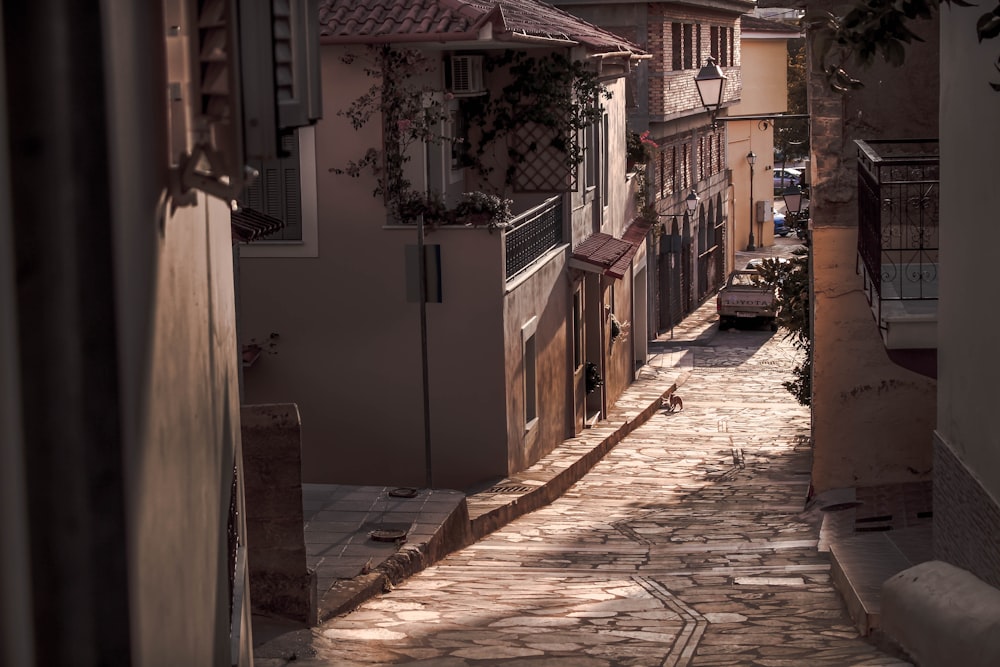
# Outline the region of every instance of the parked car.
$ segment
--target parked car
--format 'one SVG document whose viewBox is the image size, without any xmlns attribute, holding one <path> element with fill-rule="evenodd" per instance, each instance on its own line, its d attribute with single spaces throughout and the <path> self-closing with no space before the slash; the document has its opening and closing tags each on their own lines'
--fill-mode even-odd
<svg viewBox="0 0 1000 667">
<path fill-rule="evenodd" d="M 793 230 L 786 226 L 784 213 L 774 210 L 773 209 L 774 227 L 774 233 L 776 236 L 787 237 Z"/>
<path fill-rule="evenodd" d="M 717 312 L 719 316 L 719 329 L 724 330 L 736 325 L 737 322 L 767 323 L 773 332 L 777 330 L 776 316 L 777 306 L 775 287 L 764 282 L 761 275 L 755 270 L 737 270 L 730 275 L 726 284 L 717 294 Z"/>
<path fill-rule="evenodd" d="M 774 191 L 777 193 L 792 185 L 802 185 L 802 170 L 793 168 L 773 168 L 773 183 Z"/>
</svg>

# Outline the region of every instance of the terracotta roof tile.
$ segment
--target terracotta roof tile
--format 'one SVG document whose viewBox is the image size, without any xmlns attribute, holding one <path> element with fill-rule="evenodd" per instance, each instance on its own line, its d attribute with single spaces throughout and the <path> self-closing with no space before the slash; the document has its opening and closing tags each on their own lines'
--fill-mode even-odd
<svg viewBox="0 0 1000 667">
<path fill-rule="evenodd" d="M 523 35 L 570 41 L 585 45 L 598 52 L 617 51 L 642 52 L 637 46 L 616 35 L 538 0 L 319 0 L 320 35 L 323 42 L 375 42 L 415 40 L 436 38 L 442 41 L 474 38 L 480 27 L 489 21 L 495 21 L 494 34 L 501 38 L 505 35 Z"/>
</svg>

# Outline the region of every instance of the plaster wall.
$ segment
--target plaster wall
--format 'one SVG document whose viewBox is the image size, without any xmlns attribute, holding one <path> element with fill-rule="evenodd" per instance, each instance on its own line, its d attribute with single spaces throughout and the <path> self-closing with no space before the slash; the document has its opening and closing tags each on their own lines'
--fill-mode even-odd
<svg viewBox="0 0 1000 667">
<path fill-rule="evenodd" d="M 387 226 L 385 208 L 372 194 L 376 182 L 367 172 L 356 178 L 329 172 L 381 142 L 377 118 L 357 132 L 337 112 L 369 87 L 372 81 L 340 60 L 343 50 L 333 47 L 322 48 L 323 86 L 338 93 L 324 96 L 324 118 L 316 126 L 319 229 L 316 259 L 242 258 L 241 265 L 243 340 L 265 340 L 271 331 L 281 335 L 275 354 L 265 355 L 245 373 L 246 403 L 294 402 L 302 417 L 303 481 L 331 483 L 421 485 L 426 483 L 419 306 L 407 299 L 406 248 L 417 244 L 415 227 Z M 425 243 L 441 247 L 442 303 L 427 304 L 433 485 L 460 488 L 507 472 L 508 448 L 503 316 L 504 273 L 501 235 L 482 229 L 446 227 L 431 231 Z"/>
<path fill-rule="evenodd" d="M 817 433 L 812 482 L 817 492 L 837 488 L 911 481 L 928 478 L 931 470 L 931 451 L 928 439 L 934 424 L 935 385 L 932 380 L 892 363 L 887 356 L 866 299 L 856 283 L 855 265 L 856 247 L 856 229 L 823 227 L 813 231 L 813 259 L 815 304 L 813 404 L 813 429 Z"/>
<path fill-rule="evenodd" d="M 755 247 L 774 246 L 773 219 L 771 212 L 775 198 L 773 193 L 774 129 L 772 122 L 764 126 L 755 121 L 727 121 L 728 163 L 732 176 L 735 219 L 733 246 L 743 250 L 749 246 L 750 226 L 752 220 Z M 787 111 L 787 41 L 783 39 L 764 39 L 748 37 L 744 34 L 741 43 L 743 82 L 742 95 L 738 103 L 729 109 L 729 116 L 783 113 Z M 765 201 L 765 218 L 758 219 L 756 213 L 756 201 Z M 746 156 L 752 151 L 758 157 L 752 173 Z M 753 180 L 753 196 L 751 201 L 750 188 L 751 173 Z"/>
<path fill-rule="evenodd" d="M 941 72 L 963 71 L 964 76 L 942 77 L 941 102 L 941 220 L 955 223 L 940 227 L 942 275 L 938 325 L 939 363 L 938 431 L 994 498 L 1000 500 L 1000 425 L 994 417 L 998 395 L 995 380 L 1000 369 L 1000 358 L 991 332 L 1000 324 L 1000 311 L 983 306 L 981 288 L 988 283 L 1000 240 L 1000 225 L 995 224 L 1000 206 L 1000 189 L 996 188 L 997 158 L 1000 153 L 1000 133 L 994 129 L 1000 114 L 1000 95 L 986 84 L 999 78 L 991 63 L 995 55 L 995 40 L 980 43 L 968 37 L 974 29 L 975 11 L 946 6 L 942 8 Z"/>
<path fill-rule="evenodd" d="M 570 366 L 572 361 L 570 331 L 572 312 L 572 298 L 567 274 L 566 255 L 562 252 L 513 286 L 504 299 L 504 340 L 506 396 L 507 468 L 510 472 L 522 470 L 549 452 L 572 434 L 573 410 Z M 534 334 L 536 357 L 535 387 L 537 420 L 526 422 L 524 367 L 524 336 Z M 470 441 L 470 446 L 477 447 L 477 437 Z M 530 325 L 531 331 L 522 331 Z"/>
<path fill-rule="evenodd" d="M 148 311 L 124 312 L 124 319 L 152 319 L 147 374 L 134 407 L 142 417 L 137 434 L 142 447 L 130 448 L 126 456 L 130 548 L 131 606 L 136 664 L 155 665 L 170 662 L 204 662 L 210 655 L 216 664 L 228 660 L 229 644 L 218 639 L 229 635 L 227 527 L 234 458 L 239 452 L 239 401 L 232 243 L 229 228 L 229 208 L 225 202 L 199 194 L 198 206 L 180 209 L 165 220 L 165 232 L 155 253 L 152 299 Z"/>
<path fill-rule="evenodd" d="M 983 286 L 989 284 L 1000 236 L 997 213 L 1000 208 L 1000 190 L 996 187 L 997 157 L 1000 153 L 1000 134 L 996 130 L 996 121 L 1000 116 L 1000 95 L 987 85 L 999 79 L 992 64 L 996 54 L 996 39 L 980 43 L 973 38 L 978 10 L 943 5 L 941 9 L 941 220 L 941 290 L 938 325 L 938 387 L 936 447 L 948 450 L 935 456 L 951 463 L 953 488 L 940 488 L 935 471 L 935 551 L 945 551 L 948 560 L 972 571 L 995 586 L 1000 584 L 1000 568 L 994 560 L 999 546 L 996 531 L 959 531 L 939 520 L 938 503 L 953 517 L 972 516 L 976 525 L 985 525 L 984 517 L 1000 518 L 1000 426 L 995 418 L 998 395 L 996 380 L 1000 364 L 993 333 L 1000 324 L 1000 313 L 984 300 Z"/>
<path fill-rule="evenodd" d="M 931 466 L 931 436 L 935 421 L 936 381 L 900 368 L 888 360 L 873 316 L 862 293 L 861 277 L 856 273 L 857 221 L 857 180 L 855 139 L 925 138 L 937 136 L 938 44 L 936 23 L 918 22 L 915 30 L 926 41 L 907 46 L 906 66 L 900 70 L 878 63 L 866 69 L 855 66 L 854 73 L 864 79 L 865 87 L 844 95 L 831 91 L 817 69 L 813 40 L 807 40 L 811 67 L 808 81 L 812 164 L 810 210 L 813 229 L 813 420 L 814 449 L 813 484 L 817 493 L 832 488 L 928 479 Z M 836 5 L 817 3 L 814 8 L 838 9 Z M 942 231 L 950 222 L 942 212 Z"/>
<path fill-rule="evenodd" d="M 744 32 L 741 41 L 743 80 L 742 94 L 738 104 L 730 109 L 730 115 L 741 115 L 782 113 L 788 110 L 787 72 L 788 60 L 787 40 L 783 38 L 755 38 Z"/>
</svg>

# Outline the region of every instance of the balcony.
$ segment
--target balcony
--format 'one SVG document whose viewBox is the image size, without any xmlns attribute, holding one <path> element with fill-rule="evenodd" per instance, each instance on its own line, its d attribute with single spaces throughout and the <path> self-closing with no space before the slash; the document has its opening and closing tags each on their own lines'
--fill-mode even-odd
<svg viewBox="0 0 1000 667">
<path fill-rule="evenodd" d="M 510 226 L 504 233 L 506 280 L 509 281 L 551 250 L 563 243 L 563 232 L 564 226 L 562 196 L 555 196 L 514 218 Z"/>
<path fill-rule="evenodd" d="M 866 295 L 890 356 L 905 357 L 908 351 L 936 349 L 937 302 L 938 298 L 939 162 L 937 140 L 858 141 L 858 272 L 862 277 Z"/>
</svg>

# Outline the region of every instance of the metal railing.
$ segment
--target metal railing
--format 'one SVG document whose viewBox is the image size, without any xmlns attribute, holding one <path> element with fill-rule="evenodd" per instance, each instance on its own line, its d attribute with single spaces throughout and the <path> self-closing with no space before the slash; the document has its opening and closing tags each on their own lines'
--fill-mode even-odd
<svg viewBox="0 0 1000 667">
<path fill-rule="evenodd" d="M 513 219 L 510 226 L 504 233 L 506 268 L 506 279 L 509 280 L 552 249 L 563 243 L 563 233 L 564 225 L 562 196 L 555 196 Z"/>
<path fill-rule="evenodd" d="M 878 301 L 881 315 L 881 302 L 889 300 L 934 300 L 938 299 L 939 160 L 936 140 L 858 141 L 858 256 L 870 302 Z"/>
</svg>

